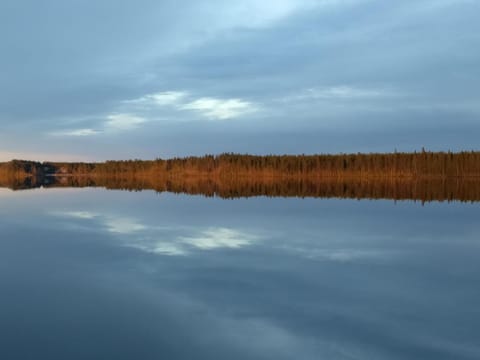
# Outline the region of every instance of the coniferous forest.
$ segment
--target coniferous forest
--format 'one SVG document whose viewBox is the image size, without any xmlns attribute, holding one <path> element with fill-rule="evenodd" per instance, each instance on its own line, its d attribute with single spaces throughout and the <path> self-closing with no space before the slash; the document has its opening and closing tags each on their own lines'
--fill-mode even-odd
<svg viewBox="0 0 480 360">
<path fill-rule="evenodd" d="M 209 155 L 198 157 L 146 160 L 109 161 L 96 163 L 85 163 L 37 162 L 17 160 L 0 164 L 0 176 L 36 176 L 60 174 L 64 175 L 117 176 L 180 176 L 197 175 L 220 176 L 303 177 L 380 177 L 386 178 L 465 177 L 480 177 L 480 152 L 430 152 L 424 151 L 409 153 L 388 153 L 321 155 L 274 155 L 260 156 L 225 153 L 220 155 Z"/>
<path fill-rule="evenodd" d="M 14 189 L 21 189 L 37 187 L 74 187 L 99 186 L 111 189 L 138 190 L 150 189 L 159 192 L 198 194 L 228 198 L 256 196 L 281 196 L 316 197 L 412 199 L 422 201 L 442 200 L 480 201 L 480 152 L 432 152 L 423 151 L 412 153 L 319 155 L 277 155 L 261 156 L 230 154 L 212 155 L 171 159 L 112 161 L 100 163 L 83 163 L 37 162 L 17 160 L 0 164 L 0 185 Z"/>
</svg>

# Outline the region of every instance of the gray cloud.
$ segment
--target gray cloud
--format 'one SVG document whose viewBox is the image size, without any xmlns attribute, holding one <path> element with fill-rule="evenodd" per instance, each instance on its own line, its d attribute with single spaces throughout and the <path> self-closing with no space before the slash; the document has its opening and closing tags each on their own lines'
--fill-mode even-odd
<svg viewBox="0 0 480 360">
<path fill-rule="evenodd" d="M 222 151 L 265 152 L 386 151 L 395 148 L 408 150 L 424 146 L 441 149 L 473 148 L 477 144 L 473 134 L 480 134 L 478 97 L 480 72 L 477 65 L 480 59 L 478 25 L 475 17 L 480 5 L 473 1 L 408 1 L 389 5 L 378 0 L 247 2 L 227 5 L 220 1 L 196 2 L 151 1 L 129 2 L 68 2 L 49 0 L 40 5 L 33 1 L 3 1 L 0 5 L 0 35 L 2 80 L 0 86 L 1 151 L 11 153 L 67 153 L 90 159 L 121 157 L 151 157 Z M 183 98 L 173 99 L 154 99 L 155 94 L 185 94 Z"/>
</svg>

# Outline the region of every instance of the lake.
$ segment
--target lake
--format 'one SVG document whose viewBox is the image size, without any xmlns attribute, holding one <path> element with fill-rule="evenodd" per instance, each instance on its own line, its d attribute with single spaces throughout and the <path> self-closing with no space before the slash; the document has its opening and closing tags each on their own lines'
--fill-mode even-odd
<svg viewBox="0 0 480 360">
<path fill-rule="evenodd" d="M 134 192 L 88 188 L 43 188 L 18 191 L 0 190 L 0 231 L 0 358 L 8 360 L 39 359 L 303 359 L 427 359 L 480 359 L 480 283 L 480 202 L 422 202 L 362 199 L 255 197 L 232 199 L 150 191 Z"/>
</svg>

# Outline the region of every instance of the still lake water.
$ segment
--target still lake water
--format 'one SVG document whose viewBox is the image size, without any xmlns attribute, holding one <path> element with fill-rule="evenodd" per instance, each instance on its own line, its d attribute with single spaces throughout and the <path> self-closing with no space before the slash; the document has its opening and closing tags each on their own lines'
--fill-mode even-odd
<svg viewBox="0 0 480 360">
<path fill-rule="evenodd" d="M 20 191 L 0 190 L 0 359 L 13 360 L 36 359 L 142 359 L 383 359 L 480 359 L 480 203 L 415 203 L 410 201 L 273 198 L 262 197 L 230 200 L 164 193 L 112 191 L 86 188 L 82 189 L 43 189 Z"/>
</svg>

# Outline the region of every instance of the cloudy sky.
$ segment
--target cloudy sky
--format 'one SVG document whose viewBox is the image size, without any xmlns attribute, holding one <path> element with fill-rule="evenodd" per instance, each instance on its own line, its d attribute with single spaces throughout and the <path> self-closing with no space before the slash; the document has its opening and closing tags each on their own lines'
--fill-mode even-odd
<svg viewBox="0 0 480 360">
<path fill-rule="evenodd" d="M 480 21 L 480 0 L 419 0 L 409 1 L 357 0 L 246 0 L 239 1 L 149 0 L 1 0 L 0 8 L 0 160 L 14 158 L 85 160 L 164 157 L 226 152 L 273 153 L 307 153 L 410 150 L 425 148 L 435 150 L 478 149 L 480 134 Z"/>
</svg>

